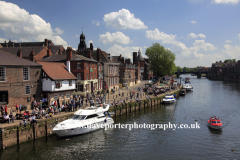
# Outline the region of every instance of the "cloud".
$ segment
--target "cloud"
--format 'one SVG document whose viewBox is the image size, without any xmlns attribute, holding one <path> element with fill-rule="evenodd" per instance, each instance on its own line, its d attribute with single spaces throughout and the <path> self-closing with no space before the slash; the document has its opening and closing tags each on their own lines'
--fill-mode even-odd
<svg viewBox="0 0 240 160">
<path fill-rule="evenodd" d="M 59 28 L 55 28 L 54 30 L 56 35 L 57 33 L 59 35 L 64 33 L 64 31 L 63 30 Z"/>
<path fill-rule="evenodd" d="M 139 19 L 134 17 L 134 14 L 129 12 L 129 10 L 122 8 L 124 9 L 117 11 L 119 12 L 112 12 L 108 14 L 105 14 L 103 19 L 107 26 L 110 26 L 117 29 L 147 29 L 147 26 Z"/>
<path fill-rule="evenodd" d="M 196 24 L 198 22 L 196 21 L 191 21 L 191 23 Z"/>
<path fill-rule="evenodd" d="M 181 67 L 186 66 L 186 62 L 189 67 L 193 67 L 203 65 L 208 65 L 212 63 L 210 60 L 212 60 L 217 61 L 213 58 L 220 57 L 216 54 L 211 52 L 217 49 L 214 45 L 210 43 L 206 43 L 203 39 L 201 40 L 195 40 L 192 47 L 186 47 L 186 45 L 181 42 L 176 40 L 177 36 L 178 35 L 167 34 L 163 32 L 160 32 L 156 27 L 154 31 L 148 30 L 146 32 L 146 36 L 148 39 L 155 40 L 160 40 L 162 44 L 172 44 L 172 46 L 167 48 L 173 52 L 176 53 L 176 65 L 183 66 Z M 201 33 L 199 37 L 204 37 Z M 193 34 L 197 37 L 198 35 Z"/>
<path fill-rule="evenodd" d="M 50 23 L 48 23 L 36 14 L 30 14 L 24 9 L 19 8 L 16 4 L 10 3 L 4 1 L 0 1 L 0 29 L 4 31 L 6 37 L 10 37 L 16 39 L 35 41 L 44 41 L 45 38 L 50 39 L 52 40 L 54 44 L 59 44 L 64 46 L 64 47 L 68 45 L 66 41 L 62 39 L 59 35 L 56 35 L 56 33 L 63 33 L 62 29 L 56 28 L 54 33 Z"/>
<path fill-rule="evenodd" d="M 197 35 L 193 33 L 191 33 L 187 35 L 189 36 L 187 37 L 194 38 L 198 38 L 196 37 L 205 38 L 207 37 L 203 34 L 199 34 Z"/>
<path fill-rule="evenodd" d="M 225 43 L 223 52 L 225 55 L 229 55 L 224 59 L 238 59 L 236 60 L 240 59 L 239 52 L 240 54 L 240 46 L 235 45 L 237 46 L 232 46 L 228 44 L 226 44 Z"/>
<path fill-rule="evenodd" d="M 112 33 L 106 32 L 106 34 L 100 34 L 100 36 L 99 41 L 100 41 L 104 44 L 118 43 L 119 44 L 125 44 L 125 45 L 130 43 L 131 41 L 129 37 L 123 34 L 124 33 L 117 31 L 119 32 L 114 33 L 110 34 Z"/>
<path fill-rule="evenodd" d="M 93 43 L 93 42 L 94 41 L 90 40 L 89 39 L 88 44 Z"/>
<path fill-rule="evenodd" d="M 234 5 L 238 4 L 240 0 L 212 0 L 212 3 L 221 4 L 221 3 L 224 4 L 230 4 Z"/>
<path fill-rule="evenodd" d="M 75 35 L 75 37 L 81 37 L 79 35 Z"/>
<path fill-rule="evenodd" d="M 93 20 L 92 23 L 93 24 L 97 25 L 95 26 L 100 26 L 100 22 L 98 21 Z"/>
<path fill-rule="evenodd" d="M 124 57 L 127 58 L 131 58 L 132 60 L 132 52 L 137 52 L 139 49 L 139 47 L 131 46 L 133 47 L 123 47 L 119 45 L 115 44 L 107 50 L 109 51 L 107 52 L 111 53 L 111 56 L 119 56 L 120 54 Z M 141 47 L 140 50 L 142 50 Z M 142 55 L 144 56 L 143 53 Z"/>
<path fill-rule="evenodd" d="M 224 41 L 227 43 L 231 43 L 233 41 L 229 40 Z"/>
<path fill-rule="evenodd" d="M 238 34 L 239 38 L 240 41 L 240 34 Z"/>
</svg>

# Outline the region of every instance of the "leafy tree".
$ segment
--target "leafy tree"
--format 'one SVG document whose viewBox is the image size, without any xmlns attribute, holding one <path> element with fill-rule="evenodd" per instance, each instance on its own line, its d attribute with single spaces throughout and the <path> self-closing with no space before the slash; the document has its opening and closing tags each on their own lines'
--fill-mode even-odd
<svg viewBox="0 0 240 160">
<path fill-rule="evenodd" d="M 225 63 L 232 62 L 236 62 L 236 59 L 227 59 L 223 62 Z"/>
<path fill-rule="evenodd" d="M 190 72 L 190 69 L 187 67 L 183 67 L 183 72 Z"/>
<path fill-rule="evenodd" d="M 154 72 L 159 76 L 170 75 L 176 72 L 176 67 L 174 62 L 175 60 L 175 55 L 171 50 L 167 49 L 166 49 L 158 43 L 155 43 L 150 47 L 146 49 L 146 53 L 145 53 L 149 59 L 150 64 L 153 71 Z"/>
<path fill-rule="evenodd" d="M 176 72 L 182 72 L 183 70 L 180 66 L 176 66 Z"/>
</svg>

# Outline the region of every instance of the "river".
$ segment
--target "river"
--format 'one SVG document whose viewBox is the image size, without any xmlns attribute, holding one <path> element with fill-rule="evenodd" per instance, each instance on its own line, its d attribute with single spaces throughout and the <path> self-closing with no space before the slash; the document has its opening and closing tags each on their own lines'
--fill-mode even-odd
<svg viewBox="0 0 240 160">
<path fill-rule="evenodd" d="M 189 125 L 198 123 L 201 128 L 191 129 L 165 129 L 167 130 L 159 129 L 152 130 L 150 129 L 116 129 L 100 130 L 88 134 L 57 140 L 55 136 L 49 137 L 46 144 L 45 138 L 37 139 L 34 144 L 33 141 L 21 144 L 19 149 L 15 146 L 8 148 L 1 153 L 1 159 L 32 159 L 36 160 L 45 159 L 134 159 L 204 159 L 212 158 L 219 159 L 240 159 L 240 153 L 240 84 L 232 82 L 211 81 L 203 77 L 199 80 L 196 76 L 182 75 L 182 78 L 189 76 L 194 90 L 189 92 L 184 96 L 178 97 L 177 103 L 170 105 L 163 105 L 134 112 L 129 115 L 123 115 L 116 118 L 114 123 L 131 124 L 136 123 L 141 124 L 145 123 L 158 124 L 167 124 L 171 121 L 171 124 L 187 124 Z M 207 120 L 212 116 L 218 116 L 222 121 L 223 125 L 223 129 L 219 131 L 208 129 Z"/>
</svg>

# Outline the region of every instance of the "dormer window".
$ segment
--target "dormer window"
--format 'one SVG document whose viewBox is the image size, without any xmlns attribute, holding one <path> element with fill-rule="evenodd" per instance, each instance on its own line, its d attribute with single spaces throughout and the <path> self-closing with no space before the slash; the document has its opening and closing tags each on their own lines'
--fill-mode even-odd
<svg viewBox="0 0 240 160">
<path fill-rule="evenodd" d="M 81 69 L 81 63 L 77 63 L 77 69 Z"/>
</svg>

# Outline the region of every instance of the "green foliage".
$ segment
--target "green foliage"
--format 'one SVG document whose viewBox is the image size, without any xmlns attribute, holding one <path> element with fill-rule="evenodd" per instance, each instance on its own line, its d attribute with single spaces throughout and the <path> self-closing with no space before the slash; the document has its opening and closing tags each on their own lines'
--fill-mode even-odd
<svg viewBox="0 0 240 160">
<path fill-rule="evenodd" d="M 176 66 L 176 72 L 183 72 L 183 70 L 180 66 Z"/>
<path fill-rule="evenodd" d="M 223 62 L 225 63 L 232 62 L 236 62 L 236 59 L 227 59 Z"/>
<path fill-rule="evenodd" d="M 190 69 L 187 67 L 183 67 L 183 72 L 190 72 Z"/>
<path fill-rule="evenodd" d="M 148 56 L 151 68 L 158 76 L 170 75 L 174 73 L 176 71 L 176 67 L 174 62 L 175 60 L 175 55 L 171 50 L 167 49 L 166 49 L 158 43 L 155 43 L 150 47 L 146 49 L 146 53 L 144 53 Z"/>
</svg>

